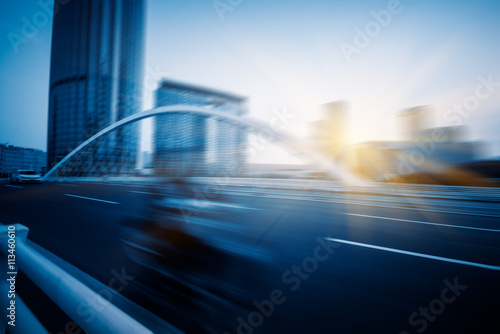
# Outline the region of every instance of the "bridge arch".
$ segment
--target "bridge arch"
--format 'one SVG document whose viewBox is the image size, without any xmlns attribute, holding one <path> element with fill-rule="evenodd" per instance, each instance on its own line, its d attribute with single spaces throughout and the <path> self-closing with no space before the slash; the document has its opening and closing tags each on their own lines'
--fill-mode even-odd
<svg viewBox="0 0 500 334">
<path fill-rule="evenodd" d="M 265 133 L 269 139 L 278 140 L 282 141 L 286 146 L 311 159 L 318 164 L 319 169 L 326 172 L 333 177 L 337 177 L 351 184 L 356 184 L 360 182 L 357 178 L 339 166 L 333 163 L 311 148 L 305 148 L 294 136 L 283 131 L 274 131 L 271 126 L 260 120 L 247 116 L 237 116 L 209 108 L 185 105 L 174 105 L 154 108 L 137 113 L 122 119 L 112 124 L 98 132 L 82 143 L 67 155 L 45 174 L 44 179 L 45 180 L 68 160 L 91 143 L 103 136 L 129 124 L 145 119 L 160 115 L 171 114 L 191 114 L 208 117 L 219 117 L 227 121 L 233 122 L 238 126 Z"/>
</svg>

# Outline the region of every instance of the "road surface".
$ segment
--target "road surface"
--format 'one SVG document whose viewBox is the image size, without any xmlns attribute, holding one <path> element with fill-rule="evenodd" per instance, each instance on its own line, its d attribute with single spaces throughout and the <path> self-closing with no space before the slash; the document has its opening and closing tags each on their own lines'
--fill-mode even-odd
<svg viewBox="0 0 500 334">
<path fill-rule="evenodd" d="M 209 243 L 219 232 L 220 238 L 235 245 L 251 243 L 252 250 L 262 250 L 266 265 L 261 269 L 235 266 L 234 270 L 259 278 L 246 311 L 233 314 L 235 326 L 229 333 L 500 333 L 498 318 L 500 311 L 500 203 L 459 200 L 411 198 L 389 193 L 385 196 L 227 187 L 215 194 L 229 201 L 239 214 L 221 218 L 238 231 L 232 235 L 220 227 L 202 226 L 200 232 L 206 231 Z M 30 228 L 29 239 L 105 284 L 111 279 L 112 273 L 132 266 L 120 239 L 121 223 L 131 215 L 142 215 L 155 192 L 151 187 L 129 184 L 78 183 L 47 183 L 39 185 L 13 185 L 0 183 L 0 224 L 22 224 Z M 24 278 L 20 277 L 18 292 L 52 333 L 65 333 L 64 325 L 69 320 Z M 182 329 L 182 323 L 171 318 L 166 320 Z M 135 295 L 131 289 L 122 293 L 133 299 Z M 198 223 L 194 214 L 190 223 L 194 229 Z M 192 194 L 197 201 L 201 195 Z"/>
</svg>

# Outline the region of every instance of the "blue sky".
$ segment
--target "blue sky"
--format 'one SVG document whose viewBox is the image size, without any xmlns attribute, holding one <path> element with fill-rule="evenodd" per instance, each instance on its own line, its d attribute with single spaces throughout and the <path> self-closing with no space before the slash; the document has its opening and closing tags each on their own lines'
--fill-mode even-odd
<svg viewBox="0 0 500 334">
<path fill-rule="evenodd" d="M 288 130 L 299 135 L 307 134 L 306 122 L 319 118 L 315 107 L 323 103 L 343 99 L 350 103 L 349 138 L 351 142 L 398 139 L 394 116 L 400 109 L 421 105 L 432 105 L 433 115 L 429 126 L 451 125 L 442 116 L 449 107 L 462 102 L 475 91 L 481 77 L 500 80 L 500 1 L 459 1 L 401 0 L 398 14 L 391 14 L 390 22 L 373 33 L 368 46 L 361 48 L 348 62 L 341 49 L 342 42 L 355 46 L 355 28 L 363 30 L 374 19 L 371 13 L 388 10 L 389 1 L 275 0 L 244 0 L 223 13 L 223 21 L 210 0 L 187 0 L 181 1 L 149 0 L 147 15 L 147 44 L 146 55 L 145 108 L 151 107 L 152 82 L 161 76 L 222 89 L 249 96 L 251 100 L 251 115 L 267 120 L 275 108 L 286 108 L 298 114 Z M 41 8 L 38 1 L 26 0 L 21 2 L 4 1 L 0 13 L 0 68 L 2 88 L 0 92 L 0 143 L 45 149 L 46 143 L 51 24 L 42 25 L 34 35 L 15 52 L 7 36 L 11 32 L 20 32 L 24 17 L 31 19 Z M 469 126 L 469 139 L 493 142 L 491 154 L 500 155 L 500 86 L 462 121 Z"/>
</svg>

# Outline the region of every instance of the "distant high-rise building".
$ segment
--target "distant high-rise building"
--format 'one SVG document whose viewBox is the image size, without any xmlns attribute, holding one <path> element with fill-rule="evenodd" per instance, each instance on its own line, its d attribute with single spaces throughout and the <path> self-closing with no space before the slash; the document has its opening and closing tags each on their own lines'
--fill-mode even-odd
<svg viewBox="0 0 500 334">
<path fill-rule="evenodd" d="M 11 174 L 21 169 L 34 170 L 38 172 L 44 172 L 46 167 L 46 152 L 36 149 L 19 147 L 8 145 L 0 144 L 0 178 Z"/>
<path fill-rule="evenodd" d="M 347 104 L 343 101 L 334 101 L 320 106 L 321 119 L 310 123 L 310 127 L 311 133 L 310 138 L 312 146 L 322 153 L 328 158 L 335 161 L 340 162 L 341 158 L 341 153 L 347 142 L 347 129 Z"/>
<path fill-rule="evenodd" d="M 205 175 L 218 172 L 222 170 L 227 173 L 231 166 L 243 167 L 245 159 L 245 132 L 240 128 L 223 120 L 218 120 L 190 114 L 174 114 L 158 116 L 154 120 L 153 143 L 153 167 L 157 174 L 174 176 Z M 208 88 L 193 85 L 170 80 L 163 80 L 156 92 L 156 106 L 185 105 L 210 108 L 236 116 L 247 114 L 247 99 L 241 96 Z M 230 170 L 235 174 L 242 171 Z"/>
<path fill-rule="evenodd" d="M 58 13 L 54 16 L 52 42 L 49 103 L 48 142 L 48 169 L 54 165 L 78 145 L 103 128 L 123 118 L 140 111 L 142 107 L 142 95 L 145 5 L 143 0 L 95 0 L 91 1 L 73 0 L 66 4 L 58 6 Z M 135 167 L 138 141 L 138 126 L 130 125 L 111 134 L 99 142 L 94 149 L 82 155 L 79 170 L 83 173 L 95 173 L 102 174 L 127 172 Z"/>
<path fill-rule="evenodd" d="M 397 113 L 397 123 L 398 131 L 400 135 L 400 139 L 404 141 L 416 141 L 420 139 L 423 131 L 427 125 L 430 110 L 428 106 L 417 106 L 419 107 L 414 107 L 403 110 Z"/>
<path fill-rule="evenodd" d="M 381 181 L 392 179 L 398 172 L 397 168 L 399 167 L 397 158 L 399 157 L 404 147 L 404 145 L 399 142 L 393 142 L 373 141 L 371 142 L 366 142 L 350 145 L 347 150 L 348 162 L 348 168 L 354 173 L 364 178 Z"/>
</svg>

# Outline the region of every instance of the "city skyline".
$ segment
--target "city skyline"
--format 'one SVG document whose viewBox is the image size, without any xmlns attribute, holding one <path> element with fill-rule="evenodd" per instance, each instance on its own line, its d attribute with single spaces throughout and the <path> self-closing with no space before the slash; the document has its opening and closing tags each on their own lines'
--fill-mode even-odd
<svg viewBox="0 0 500 334">
<path fill-rule="evenodd" d="M 325 333 L 481 333 L 500 332 L 497 316 L 500 248 L 500 45 L 498 41 L 500 0 L 426 0 L 282 0 L 262 1 L 228 0 L 4 0 L 0 14 L 0 205 L 1 248 L 5 263 L 2 332 L 59 333 Z"/>
<path fill-rule="evenodd" d="M 297 117 L 287 130 L 300 136 L 306 133 L 306 122 L 317 119 L 316 106 L 339 99 L 347 100 L 351 106 L 351 125 L 349 142 L 398 139 L 394 117 L 399 110 L 420 105 L 431 105 L 435 110 L 435 126 L 455 125 L 459 121 L 471 127 L 470 139 L 496 142 L 492 155 L 499 155 L 500 136 L 495 130 L 495 118 L 500 107 L 499 94 L 495 91 L 466 117 L 453 110 L 455 104 L 463 103 L 482 81 L 498 82 L 500 77 L 498 63 L 500 48 L 495 40 L 499 25 L 494 19 L 500 5 L 492 1 L 484 1 L 471 4 L 444 1 L 437 4 L 401 1 L 398 9 L 370 40 L 369 44 L 351 55 L 351 61 L 346 60 L 345 45 L 356 46 L 357 31 L 362 31 L 378 18 L 389 9 L 387 1 L 349 3 L 345 1 L 331 3 L 316 1 L 306 6 L 296 2 L 276 2 L 266 5 L 244 2 L 220 14 L 210 2 L 194 1 L 183 3 L 148 1 L 147 28 L 147 52 L 144 89 L 145 97 L 144 110 L 152 106 L 152 93 L 162 76 L 250 96 L 250 115 L 266 120 L 275 108 L 285 107 L 297 111 Z M 18 44 L 17 54 L 7 35 L 12 32 L 21 33 L 25 16 L 29 22 L 42 8 L 36 0 L 21 5 L 6 4 L 9 16 L 2 19 L 1 30 L 5 37 L 0 48 L 0 66 L 3 76 L 16 91 L 2 94 L 1 98 L 3 110 L 15 108 L 16 113 L 2 112 L 0 142 L 8 142 L 13 145 L 46 149 L 46 130 L 42 122 L 46 122 L 51 23 L 37 28 L 37 33 L 25 43 Z"/>
</svg>

